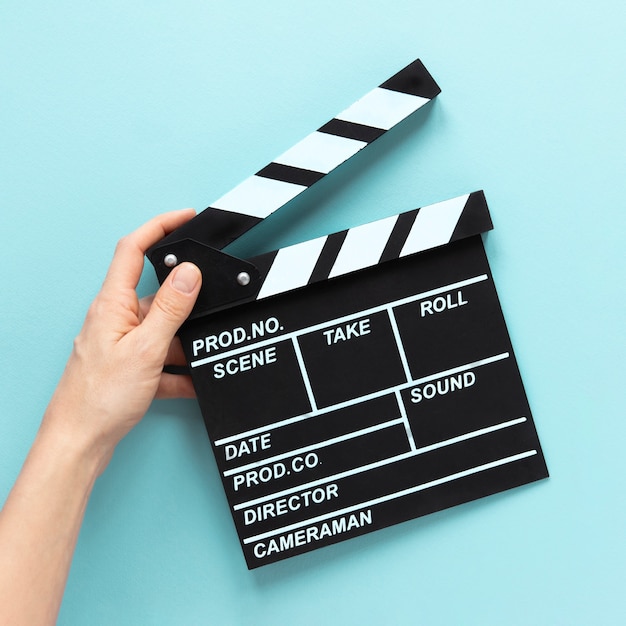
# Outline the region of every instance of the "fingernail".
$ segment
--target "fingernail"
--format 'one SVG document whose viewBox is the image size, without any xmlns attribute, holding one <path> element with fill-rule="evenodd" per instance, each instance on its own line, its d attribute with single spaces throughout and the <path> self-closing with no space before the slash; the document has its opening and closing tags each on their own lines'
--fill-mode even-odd
<svg viewBox="0 0 626 626">
<path fill-rule="evenodd" d="M 174 274 L 172 280 L 172 286 L 179 292 L 186 294 L 193 292 L 200 279 L 201 274 L 198 268 L 194 265 L 190 263 L 183 263 L 174 270 Z"/>
</svg>

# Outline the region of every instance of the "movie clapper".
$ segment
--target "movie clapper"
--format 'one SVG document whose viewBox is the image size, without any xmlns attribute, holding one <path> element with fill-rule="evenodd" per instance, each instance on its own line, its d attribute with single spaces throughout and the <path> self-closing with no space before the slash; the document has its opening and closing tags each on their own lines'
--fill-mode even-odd
<svg viewBox="0 0 626 626">
<path fill-rule="evenodd" d="M 254 568 L 546 477 L 548 473 L 480 236 L 493 227 L 483 192 L 479 191 L 244 260 L 223 253 L 223 248 L 438 95 L 440 89 L 419 60 L 406 67 L 158 243 L 147 253 L 161 282 L 178 263 L 191 260 L 203 270 L 203 285 L 196 307 L 179 333 L 248 568 Z"/>
</svg>

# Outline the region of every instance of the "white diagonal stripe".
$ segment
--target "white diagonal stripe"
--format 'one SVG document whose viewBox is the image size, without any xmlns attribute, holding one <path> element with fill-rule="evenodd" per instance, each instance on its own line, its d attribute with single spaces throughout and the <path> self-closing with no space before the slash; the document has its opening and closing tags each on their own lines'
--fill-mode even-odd
<svg viewBox="0 0 626 626">
<path fill-rule="evenodd" d="M 375 265 L 379 262 L 380 258 L 398 218 L 398 215 L 362 225 L 349 230 L 335 262 L 329 275 L 330 278 Z"/>
<path fill-rule="evenodd" d="M 325 133 L 313 132 L 273 161 L 277 163 L 323 173 L 329 172 L 355 154 L 368 143 Z"/>
<path fill-rule="evenodd" d="M 378 87 L 368 93 L 340 114 L 335 118 L 342 120 L 388 130 L 425 104 L 431 100 L 419 96 L 415 96 Z"/>
<path fill-rule="evenodd" d="M 401 257 L 448 243 L 469 197 L 469 193 L 453 199 L 420 208 L 410 232 L 400 254 Z"/>
<path fill-rule="evenodd" d="M 261 299 L 275 294 L 305 286 L 309 279 L 326 241 L 328 237 L 320 237 L 292 246 L 280 249 L 259 292 L 257 299 Z"/>
<path fill-rule="evenodd" d="M 260 218 L 265 218 L 276 210 L 281 207 L 308 187 L 257 176 L 250 176 L 211 205 L 212 207 L 232 212 L 254 216 Z"/>
</svg>

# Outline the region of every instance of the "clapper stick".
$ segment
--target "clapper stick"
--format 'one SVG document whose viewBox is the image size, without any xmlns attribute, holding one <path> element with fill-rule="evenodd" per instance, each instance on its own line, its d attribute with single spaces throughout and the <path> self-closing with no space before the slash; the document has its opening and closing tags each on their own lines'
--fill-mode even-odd
<svg viewBox="0 0 626 626">
<path fill-rule="evenodd" d="M 270 215 L 439 93 L 439 88 L 419 61 L 414 62 L 232 190 L 147 252 L 161 282 L 180 261 L 194 261 L 203 271 L 203 288 L 194 311 L 179 333 L 246 563 L 253 568 L 540 479 L 548 474 L 480 236 L 493 227 L 482 190 L 247 259 L 234 258 L 220 249 Z"/>
<path fill-rule="evenodd" d="M 299 142 L 276 159 L 217 200 L 195 218 L 162 241 L 163 245 L 187 236 L 202 242 L 220 250 L 310 187 L 358 152 L 437 96 L 441 91 L 420 60 L 416 60 Z"/>
<path fill-rule="evenodd" d="M 343 275 L 450 243 L 469 236 L 488 231 L 493 227 L 483 192 L 477 191 L 472 193 L 372 222 L 265 254 L 249 260 L 260 270 L 260 286 L 255 299 L 261 299 Z"/>
<path fill-rule="evenodd" d="M 192 220 L 166 237 L 147 253 L 155 268 L 161 283 L 174 265 L 163 262 L 168 254 L 174 254 L 178 263 L 184 260 L 170 250 L 181 241 L 187 239 L 199 242 L 216 250 L 220 250 L 286 204 L 438 95 L 440 89 L 420 60 L 416 60 L 376 88 L 366 94 L 352 105 L 214 202 Z"/>
</svg>

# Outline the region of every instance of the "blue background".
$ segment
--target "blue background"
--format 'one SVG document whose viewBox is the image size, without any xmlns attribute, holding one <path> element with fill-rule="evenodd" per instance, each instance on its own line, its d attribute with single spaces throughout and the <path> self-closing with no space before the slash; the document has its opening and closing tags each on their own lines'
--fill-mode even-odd
<svg viewBox="0 0 626 626">
<path fill-rule="evenodd" d="M 20 468 L 90 302 L 99 288 L 117 239 L 158 212 L 189 206 L 201 209 L 418 56 L 444 89 L 437 101 L 310 192 L 237 245 L 238 253 L 260 252 L 482 188 L 486 190 L 496 230 L 487 237 L 487 251 L 552 477 L 548 480 L 413 521 L 252 572 L 246 569 L 195 401 L 156 402 L 143 422 L 123 441 L 95 489 L 85 519 L 60 616 L 59 624 L 494 624 L 623 624 L 626 620 L 623 579 L 626 559 L 624 482 L 626 429 L 623 408 L 625 176 L 625 4 L 616 0 L 500 2 L 338 1 L 133 1 L 5 0 L 0 6 L 0 283 L 0 496 L 4 498 Z M 139 287 L 147 294 L 157 287 L 149 266 Z"/>
</svg>

